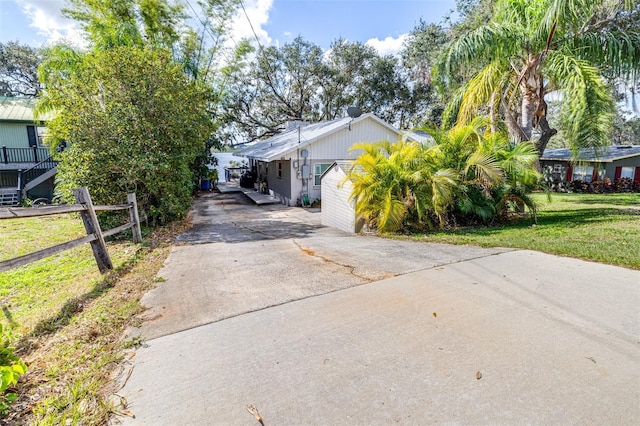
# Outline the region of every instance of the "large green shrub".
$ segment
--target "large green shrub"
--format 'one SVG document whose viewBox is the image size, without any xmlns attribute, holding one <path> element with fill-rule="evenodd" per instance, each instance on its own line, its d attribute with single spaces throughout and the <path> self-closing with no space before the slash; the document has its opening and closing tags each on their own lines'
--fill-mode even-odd
<svg viewBox="0 0 640 426">
<path fill-rule="evenodd" d="M 58 154 L 60 161 L 56 187 L 64 199 L 70 200 L 73 189 L 87 185 L 95 203 L 112 204 L 125 202 L 126 192 L 136 192 L 140 209 L 152 223 L 161 223 L 184 215 L 188 209 L 194 181 L 192 166 L 197 155 L 202 152 L 211 130 L 211 119 L 207 111 L 207 91 L 183 75 L 180 65 L 173 62 L 170 53 L 159 49 L 128 47 L 119 47 L 104 51 L 96 51 L 78 57 L 66 52 L 69 58 L 60 69 L 56 69 L 64 56 L 59 53 L 53 60 L 45 61 L 46 105 L 55 112 L 55 118 L 48 124 L 53 147 L 63 140 L 67 142 L 67 149 Z"/>
</svg>

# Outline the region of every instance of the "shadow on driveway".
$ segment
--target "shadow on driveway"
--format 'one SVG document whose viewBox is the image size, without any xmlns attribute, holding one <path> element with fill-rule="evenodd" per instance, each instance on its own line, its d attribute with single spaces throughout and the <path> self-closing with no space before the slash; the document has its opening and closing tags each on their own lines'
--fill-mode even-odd
<svg viewBox="0 0 640 426">
<path fill-rule="evenodd" d="M 191 229 L 178 237 L 177 242 L 186 244 L 227 243 L 282 239 L 298 239 L 307 237 L 321 228 L 319 214 L 309 214 L 308 210 L 293 208 L 282 205 L 268 205 L 258 206 L 251 203 L 243 193 L 206 193 L 195 204 L 191 213 L 193 224 Z"/>
</svg>

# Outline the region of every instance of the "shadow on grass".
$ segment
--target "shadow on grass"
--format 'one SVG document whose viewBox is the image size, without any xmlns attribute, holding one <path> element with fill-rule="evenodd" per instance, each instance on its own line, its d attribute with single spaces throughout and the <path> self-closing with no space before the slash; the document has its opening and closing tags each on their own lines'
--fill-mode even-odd
<svg viewBox="0 0 640 426">
<path fill-rule="evenodd" d="M 587 223 L 594 223 L 614 221 L 629 216 L 639 215 L 640 211 L 633 209 L 605 208 L 590 208 L 592 209 L 569 210 L 547 210 L 539 214 L 538 225 L 561 225 L 565 226 L 569 224 L 579 225 Z"/>
<path fill-rule="evenodd" d="M 575 194 L 572 196 L 563 197 L 561 202 L 572 204 L 605 204 L 617 206 L 631 206 L 640 204 L 640 193 L 615 193 L 613 194 Z"/>
<path fill-rule="evenodd" d="M 568 229 L 588 224 L 596 224 L 606 222 L 613 222 L 621 220 L 629 216 L 640 216 L 640 210 L 634 209 L 604 208 L 594 208 L 592 209 L 568 210 L 547 210 L 539 212 L 536 226 L 555 226 Z M 450 234 L 461 236 L 467 235 L 482 236 L 488 236 L 500 233 L 506 230 L 513 230 L 530 228 L 534 221 L 530 219 L 524 219 L 516 222 L 494 226 L 468 228 L 451 231 Z"/>
</svg>

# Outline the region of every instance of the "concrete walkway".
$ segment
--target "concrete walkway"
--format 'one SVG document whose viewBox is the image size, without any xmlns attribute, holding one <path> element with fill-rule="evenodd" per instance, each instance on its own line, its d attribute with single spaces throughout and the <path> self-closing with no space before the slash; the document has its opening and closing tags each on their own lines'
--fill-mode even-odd
<svg viewBox="0 0 640 426">
<path fill-rule="evenodd" d="M 241 192 L 250 199 L 257 205 L 274 204 L 279 204 L 280 200 L 272 195 L 268 194 L 264 194 L 255 190 L 251 188 L 245 188 L 241 187 L 237 181 L 232 181 L 230 182 L 221 182 L 217 184 L 217 189 L 220 193 L 225 194 L 232 193 Z"/>
<path fill-rule="evenodd" d="M 132 359 L 131 374 L 121 392 L 136 418 L 118 417 L 126 425 L 259 425 L 245 407 L 254 404 L 266 425 L 474 424 L 639 424 L 640 412 L 640 272 L 523 250 L 488 249 L 395 241 L 347 234 L 319 226 L 319 213 L 280 206 L 255 206 L 239 194 L 207 194 L 193 206 L 193 229 L 181 236 L 159 275 L 167 279 L 142 300 L 149 307 L 143 327 L 128 332 L 148 339 Z"/>
</svg>

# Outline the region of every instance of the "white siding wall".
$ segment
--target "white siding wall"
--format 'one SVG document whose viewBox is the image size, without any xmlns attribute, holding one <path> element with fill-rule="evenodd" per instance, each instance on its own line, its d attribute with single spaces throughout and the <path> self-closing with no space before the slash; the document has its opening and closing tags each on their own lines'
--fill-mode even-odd
<svg viewBox="0 0 640 426">
<path fill-rule="evenodd" d="M 395 143 L 398 139 L 398 134 L 391 131 L 385 127 L 370 119 L 352 124 L 351 131 L 347 127 L 305 148 L 309 150 L 309 159 L 331 159 L 335 160 L 352 159 L 358 157 L 358 152 L 349 152 L 349 148 L 355 143 L 368 142 L 372 143 L 384 140 L 388 140 Z"/>
<path fill-rule="evenodd" d="M 349 181 L 345 182 L 342 187 L 338 187 L 345 177 L 345 172 L 339 165 L 335 165 L 325 173 L 322 180 L 322 188 L 321 192 L 322 196 L 321 223 L 326 226 L 330 226 L 347 232 L 354 233 L 359 231 L 356 227 L 356 219 L 354 203 L 349 201 L 349 198 L 353 187 Z"/>
<path fill-rule="evenodd" d="M 312 177 L 308 181 L 307 193 L 310 200 L 320 199 L 324 201 L 321 187 L 314 185 L 313 175 L 314 171 L 314 165 L 319 163 L 330 164 L 337 160 L 354 159 L 361 153 L 357 151 L 350 152 L 349 148 L 356 143 L 368 142 L 372 143 L 384 140 L 394 142 L 398 140 L 399 135 L 371 119 L 366 119 L 359 122 L 353 123 L 350 131 L 348 126 L 324 138 L 302 148 L 307 150 L 309 154 L 307 161 L 310 167 Z M 303 189 L 302 180 L 297 177 L 297 169 L 293 169 L 291 180 L 291 205 L 295 205 Z M 285 158 L 293 160 L 299 160 L 300 167 L 305 162 L 303 158 L 298 157 L 299 153 L 295 152 Z"/>
</svg>

